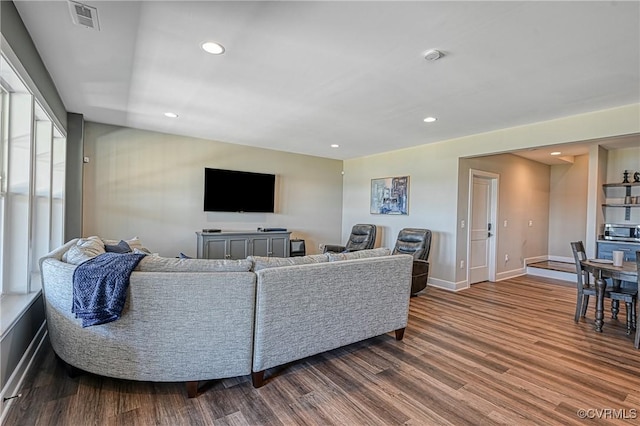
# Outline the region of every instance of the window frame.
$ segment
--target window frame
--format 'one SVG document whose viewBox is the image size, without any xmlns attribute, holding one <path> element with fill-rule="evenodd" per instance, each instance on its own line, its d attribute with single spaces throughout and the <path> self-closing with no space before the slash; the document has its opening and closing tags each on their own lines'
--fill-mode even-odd
<svg viewBox="0 0 640 426">
<path fill-rule="evenodd" d="M 7 45 L 3 44 L 0 56 L 0 339 L 6 334 L 41 293 L 39 258 L 63 243 L 66 160 L 66 132 L 50 109 L 26 72 Z M 57 173 L 54 182 L 54 167 Z M 54 199 L 56 203 L 54 221 Z"/>
</svg>

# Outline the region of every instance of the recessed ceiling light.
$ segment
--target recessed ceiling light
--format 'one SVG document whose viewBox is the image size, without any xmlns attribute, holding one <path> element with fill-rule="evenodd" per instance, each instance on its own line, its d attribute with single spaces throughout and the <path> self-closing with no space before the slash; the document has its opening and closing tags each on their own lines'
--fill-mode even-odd
<svg viewBox="0 0 640 426">
<path fill-rule="evenodd" d="M 425 53 L 425 59 L 429 61 L 435 61 L 439 59 L 444 55 L 441 51 L 434 49 L 433 49 L 426 52 Z"/>
<path fill-rule="evenodd" d="M 220 44 L 216 42 L 210 41 L 206 41 L 208 42 L 203 42 L 201 46 L 203 50 L 207 52 L 215 55 L 219 55 L 224 53 L 225 52 L 225 48 Z"/>
<path fill-rule="evenodd" d="M 331 144 L 330 146 L 333 148 L 339 148 L 339 145 L 337 144 Z"/>
<path fill-rule="evenodd" d="M 435 122 L 437 119 L 434 117 L 426 117 L 424 120 L 424 122 L 431 123 L 431 122 Z"/>
<path fill-rule="evenodd" d="M 178 114 L 171 112 L 166 112 L 163 114 L 167 117 L 172 118 L 177 118 L 178 116 Z"/>
<path fill-rule="evenodd" d="M 559 155 L 562 153 L 558 151 L 554 151 L 556 152 L 551 152 L 550 155 L 555 156 Z"/>
</svg>

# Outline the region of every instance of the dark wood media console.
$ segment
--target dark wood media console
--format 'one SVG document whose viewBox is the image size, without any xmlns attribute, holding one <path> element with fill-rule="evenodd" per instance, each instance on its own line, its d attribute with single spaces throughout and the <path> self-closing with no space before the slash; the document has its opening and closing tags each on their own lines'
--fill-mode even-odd
<svg viewBox="0 0 640 426">
<path fill-rule="evenodd" d="M 197 257 L 207 259 L 245 259 L 248 255 L 275 257 L 290 257 L 290 237 L 291 231 L 237 231 L 203 232 L 196 232 L 197 238 Z"/>
</svg>

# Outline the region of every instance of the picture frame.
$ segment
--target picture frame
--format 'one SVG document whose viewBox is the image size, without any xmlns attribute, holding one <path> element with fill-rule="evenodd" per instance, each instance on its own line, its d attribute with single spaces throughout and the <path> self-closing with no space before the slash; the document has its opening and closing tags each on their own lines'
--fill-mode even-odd
<svg viewBox="0 0 640 426">
<path fill-rule="evenodd" d="M 371 179 L 371 187 L 370 214 L 401 215 L 408 215 L 409 189 L 409 176 L 401 176 L 397 177 L 388 177 Z"/>
</svg>

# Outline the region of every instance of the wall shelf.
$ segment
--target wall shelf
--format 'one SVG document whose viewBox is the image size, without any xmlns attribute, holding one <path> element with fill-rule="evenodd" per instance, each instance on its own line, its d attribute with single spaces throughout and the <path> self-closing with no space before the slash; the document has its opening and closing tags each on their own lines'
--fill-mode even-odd
<svg viewBox="0 0 640 426">
<path fill-rule="evenodd" d="M 635 187 L 640 187 L 640 182 L 632 182 L 628 183 L 612 183 L 602 184 L 606 196 L 608 188 L 625 188 L 625 198 L 631 196 L 632 196 L 632 189 Z M 640 207 L 640 203 L 631 204 L 629 203 L 606 203 L 602 204 L 603 209 L 607 207 L 616 208 L 625 208 L 625 220 L 629 221 L 631 217 L 631 209 Z M 640 197 L 640 194 L 637 196 Z"/>
<path fill-rule="evenodd" d="M 604 189 L 605 188 L 612 187 L 629 187 L 640 186 L 640 182 L 633 182 L 631 183 L 611 183 L 603 184 Z"/>
</svg>

